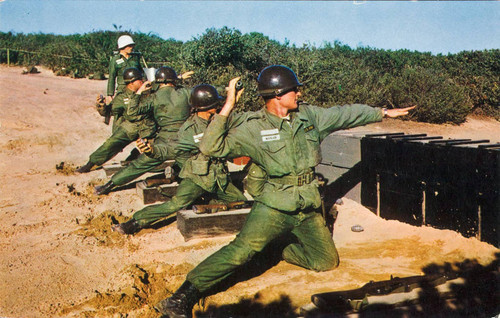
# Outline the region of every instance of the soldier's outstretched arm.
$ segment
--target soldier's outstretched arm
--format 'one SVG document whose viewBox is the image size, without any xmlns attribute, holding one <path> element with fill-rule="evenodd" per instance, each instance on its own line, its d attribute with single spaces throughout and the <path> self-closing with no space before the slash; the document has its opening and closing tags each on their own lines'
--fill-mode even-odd
<svg viewBox="0 0 500 318">
<path fill-rule="evenodd" d="M 194 74 L 194 71 L 189 71 L 185 72 L 179 75 L 178 78 L 181 80 L 187 79 L 191 78 L 192 74 Z"/>
<path fill-rule="evenodd" d="M 404 116 L 408 114 L 410 110 L 414 109 L 417 106 L 413 106 L 409 107 L 403 108 L 387 109 L 384 109 L 384 116 L 394 118 L 401 116 Z"/>
</svg>

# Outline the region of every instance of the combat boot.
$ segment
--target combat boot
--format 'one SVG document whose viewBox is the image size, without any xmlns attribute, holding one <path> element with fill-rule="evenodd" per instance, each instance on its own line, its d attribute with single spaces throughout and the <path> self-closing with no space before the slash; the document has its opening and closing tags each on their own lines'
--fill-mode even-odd
<svg viewBox="0 0 500 318">
<path fill-rule="evenodd" d="M 110 193 L 114 186 L 114 185 L 111 180 L 105 184 L 100 186 L 97 186 L 94 188 L 97 195 L 105 195 Z"/>
<path fill-rule="evenodd" d="M 124 235 L 127 234 L 133 234 L 137 232 L 142 228 L 139 224 L 135 219 L 132 219 L 126 222 L 113 225 L 111 229 L 119 233 Z"/>
<path fill-rule="evenodd" d="M 76 172 L 81 173 L 87 173 L 91 171 L 91 170 L 95 165 L 89 161 L 84 165 L 82 166 L 77 169 L 76 168 Z"/>
<path fill-rule="evenodd" d="M 197 288 L 188 281 L 185 281 L 179 288 L 172 296 L 161 301 L 156 305 L 155 304 L 155 309 L 161 313 L 162 317 L 177 318 L 192 318 L 192 311 L 193 307 L 200 298 L 201 294 Z"/>
</svg>

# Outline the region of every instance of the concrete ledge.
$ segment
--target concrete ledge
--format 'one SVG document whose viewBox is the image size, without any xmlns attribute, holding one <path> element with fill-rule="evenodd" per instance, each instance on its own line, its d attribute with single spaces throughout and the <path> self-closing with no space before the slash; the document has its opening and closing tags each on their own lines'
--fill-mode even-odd
<svg viewBox="0 0 500 318">
<path fill-rule="evenodd" d="M 191 210 L 185 210 L 177 212 L 177 226 L 186 241 L 195 238 L 207 238 L 219 236 L 235 234 L 239 232 L 245 222 L 247 216 L 250 211 L 250 207 L 245 209 L 240 209 L 220 212 L 209 214 L 196 214 Z"/>
</svg>

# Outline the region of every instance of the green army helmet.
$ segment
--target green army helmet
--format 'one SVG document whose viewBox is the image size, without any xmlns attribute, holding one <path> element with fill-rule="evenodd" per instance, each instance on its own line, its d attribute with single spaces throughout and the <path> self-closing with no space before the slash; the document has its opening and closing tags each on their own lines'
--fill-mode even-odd
<svg viewBox="0 0 500 318">
<path fill-rule="evenodd" d="M 285 66 L 281 65 L 272 65 L 263 69 L 259 75 L 257 79 L 258 85 L 258 92 L 259 96 L 266 97 L 273 97 L 281 95 L 299 86 L 302 86 L 293 70 Z"/>
<path fill-rule="evenodd" d="M 178 78 L 178 77 L 174 69 L 170 67 L 164 66 L 162 66 L 156 71 L 155 76 L 155 81 L 158 83 L 171 83 L 175 82 Z"/>
<path fill-rule="evenodd" d="M 220 104 L 223 99 L 218 93 L 217 89 L 213 86 L 208 84 L 201 84 L 194 87 L 191 92 L 190 100 L 190 104 L 195 112 L 201 111 L 205 111 L 213 108 L 217 108 Z"/>
<path fill-rule="evenodd" d="M 143 74 L 142 71 L 135 67 L 131 67 L 124 70 L 123 77 L 125 84 L 128 84 L 136 80 L 139 80 L 143 78 Z"/>
</svg>

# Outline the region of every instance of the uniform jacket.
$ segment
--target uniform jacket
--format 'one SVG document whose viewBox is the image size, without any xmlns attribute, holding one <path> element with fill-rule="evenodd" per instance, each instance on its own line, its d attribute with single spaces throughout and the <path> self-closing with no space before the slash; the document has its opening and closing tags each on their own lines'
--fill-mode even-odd
<svg viewBox="0 0 500 318">
<path fill-rule="evenodd" d="M 130 138 L 135 139 L 137 135 L 142 138 L 146 138 L 152 136 L 156 129 L 155 122 L 149 114 L 130 114 L 128 110 L 130 105 L 139 103 L 141 96 L 126 87 L 122 93 L 117 95 L 113 100 L 112 105 L 112 113 L 114 117 L 113 130 L 114 132 L 119 126 L 126 130 Z"/>
<path fill-rule="evenodd" d="M 188 178 L 206 191 L 215 192 L 219 186 L 224 191 L 228 182 L 228 174 L 225 160 L 211 160 L 210 157 L 203 155 L 199 150 L 199 144 L 208 125 L 209 121 L 193 113 L 188 119 L 180 128 L 178 134 L 178 140 L 176 160 L 182 168 L 179 176 L 184 179 Z"/>
<path fill-rule="evenodd" d="M 273 182 L 272 178 L 280 178 L 286 176 L 297 176 L 310 173 L 321 160 L 320 144 L 332 131 L 363 125 L 381 120 L 383 116 L 381 109 L 359 104 L 322 108 L 301 103 L 297 111 L 290 113 L 290 125 L 286 120 L 273 115 L 265 109 L 255 112 L 243 113 L 239 125 L 231 127 L 227 126 L 227 118 L 216 114 L 214 119 L 205 132 L 204 137 L 200 145 L 201 152 L 208 156 L 222 157 L 233 156 L 247 156 L 267 173 L 268 177 L 261 194 L 254 199 L 278 210 L 293 212 L 302 209 L 320 207 L 321 203 L 317 180 L 301 185 L 295 185 Z"/>
<path fill-rule="evenodd" d="M 182 124 L 186 121 L 190 114 L 189 98 L 190 94 L 190 88 L 164 86 L 160 88 L 155 92 L 146 97 L 139 100 L 134 99 L 128 109 L 129 116 L 136 116 L 142 114 L 152 114 L 157 126 L 157 135 L 152 144 L 153 152 L 151 157 L 161 160 L 165 160 L 173 158 L 177 141 L 177 133 Z"/>
<path fill-rule="evenodd" d="M 123 73 L 126 68 L 135 67 L 141 70 L 140 57 L 140 53 L 136 52 L 132 52 L 128 59 L 119 53 L 113 55 L 110 60 L 109 67 L 109 75 L 107 89 L 107 95 L 111 96 L 115 94 L 115 84 L 117 85 L 116 92 L 120 92 L 124 89 L 125 85 L 123 78 Z"/>
</svg>

